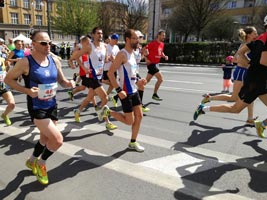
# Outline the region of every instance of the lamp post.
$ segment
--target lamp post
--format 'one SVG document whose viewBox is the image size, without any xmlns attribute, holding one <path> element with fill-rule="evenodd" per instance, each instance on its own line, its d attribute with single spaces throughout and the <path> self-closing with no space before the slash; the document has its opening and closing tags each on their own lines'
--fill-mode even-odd
<svg viewBox="0 0 267 200">
<path fill-rule="evenodd" d="M 153 0 L 153 14 L 152 27 L 152 40 L 154 40 L 155 24 L 155 14 L 156 10 L 155 12 L 156 8 L 156 0 Z"/>
<path fill-rule="evenodd" d="M 51 17 L 50 13 L 51 5 L 51 1 L 50 0 L 46 0 L 47 6 L 47 22 L 48 34 L 51 39 L 52 39 L 51 36 L 52 38 L 51 33 Z"/>
</svg>

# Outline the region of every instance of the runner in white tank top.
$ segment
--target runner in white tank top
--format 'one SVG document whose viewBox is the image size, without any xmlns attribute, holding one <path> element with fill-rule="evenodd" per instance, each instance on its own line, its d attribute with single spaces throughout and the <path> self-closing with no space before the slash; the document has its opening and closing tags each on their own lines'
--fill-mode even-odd
<svg viewBox="0 0 267 200">
<path fill-rule="evenodd" d="M 121 122 L 132 126 L 131 130 L 132 130 L 131 140 L 127 148 L 133 149 L 139 152 L 143 152 L 145 148 L 138 143 L 136 141 L 139 131 L 143 115 L 142 111 L 141 102 L 137 89 L 136 83 L 137 79 L 136 73 L 137 67 L 136 60 L 134 56 L 133 50 L 136 49 L 139 43 L 139 39 L 137 35 L 133 29 L 130 29 L 125 32 L 124 36 L 125 40 L 125 48 L 118 53 L 109 70 L 108 76 L 112 85 L 116 90 L 121 101 L 123 113 L 116 112 L 111 110 L 107 109 L 103 112 L 103 116 L 108 116 L 110 115 Z M 118 83 L 113 73 L 118 70 L 120 82 Z M 146 79 L 141 79 L 138 84 L 146 85 Z"/>
</svg>

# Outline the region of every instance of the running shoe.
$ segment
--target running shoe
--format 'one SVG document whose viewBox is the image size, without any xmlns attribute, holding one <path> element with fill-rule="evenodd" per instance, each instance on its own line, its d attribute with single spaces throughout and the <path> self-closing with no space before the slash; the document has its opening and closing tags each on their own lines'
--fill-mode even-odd
<svg viewBox="0 0 267 200">
<path fill-rule="evenodd" d="M 36 175 L 37 173 L 37 169 L 35 163 L 37 159 L 35 160 L 33 161 L 35 162 L 31 162 L 30 159 L 28 159 L 25 164 L 27 168 L 28 168 L 32 171 L 33 175 Z"/>
<path fill-rule="evenodd" d="M 67 92 L 71 101 L 73 101 L 74 96 L 72 91 L 69 91 Z"/>
<path fill-rule="evenodd" d="M 143 112 L 147 112 L 151 110 L 150 109 L 143 105 L 142 106 L 142 110 Z"/>
<path fill-rule="evenodd" d="M 157 101 L 162 101 L 164 99 L 161 99 L 155 92 L 152 97 L 152 99 L 153 99 Z"/>
<path fill-rule="evenodd" d="M 142 146 L 137 142 L 130 142 L 128 146 L 128 148 L 134 150 L 138 152 L 144 152 L 145 148 Z"/>
<path fill-rule="evenodd" d="M 1 117 L 4 121 L 7 126 L 10 126 L 12 124 L 7 114 L 5 117 L 2 113 Z"/>
<path fill-rule="evenodd" d="M 97 112 L 102 109 L 96 105 L 97 106 L 93 106 L 95 107 L 95 112 Z"/>
<path fill-rule="evenodd" d="M 255 121 L 257 120 L 258 116 L 252 119 L 248 119 L 246 122 L 246 125 L 249 126 L 250 126 L 254 127 L 255 125 Z"/>
<path fill-rule="evenodd" d="M 73 81 L 75 81 L 76 82 L 78 74 L 77 76 L 77 73 L 74 73 L 73 76 Z"/>
<path fill-rule="evenodd" d="M 115 108 L 116 107 L 119 105 L 117 105 L 117 101 L 114 97 L 113 95 L 111 98 L 111 99 Z"/>
<path fill-rule="evenodd" d="M 103 121 L 103 118 L 108 117 L 110 114 L 110 110 L 108 106 L 107 105 L 103 106 L 103 108 L 99 111 L 98 112 L 98 119 L 99 121 Z"/>
<path fill-rule="evenodd" d="M 48 177 L 46 169 L 46 166 L 44 165 L 39 165 L 37 162 L 37 160 L 35 161 L 36 165 L 35 163 L 37 171 L 36 177 L 37 175 L 37 179 L 41 184 L 45 185 L 48 184 L 49 180 L 48 182 Z"/>
<path fill-rule="evenodd" d="M 106 129 L 109 130 L 114 130 L 118 128 L 118 127 L 110 122 L 106 124 Z"/>
<path fill-rule="evenodd" d="M 255 121 L 255 128 L 256 126 L 257 135 L 262 138 L 266 137 L 265 136 L 264 133 L 265 127 L 262 126 L 262 122 L 260 121 Z"/>
<path fill-rule="evenodd" d="M 78 109 L 75 109 L 74 111 L 75 121 L 79 123 L 80 123 L 80 113 Z"/>
<path fill-rule="evenodd" d="M 204 104 L 200 104 L 195 112 L 193 117 L 195 121 L 196 119 L 197 121 L 198 116 L 202 114 L 206 114 L 205 113 L 203 110 Z"/>
<path fill-rule="evenodd" d="M 201 104 L 204 104 L 210 102 L 210 95 L 208 94 L 207 93 L 203 99 L 202 98 Z"/>
</svg>

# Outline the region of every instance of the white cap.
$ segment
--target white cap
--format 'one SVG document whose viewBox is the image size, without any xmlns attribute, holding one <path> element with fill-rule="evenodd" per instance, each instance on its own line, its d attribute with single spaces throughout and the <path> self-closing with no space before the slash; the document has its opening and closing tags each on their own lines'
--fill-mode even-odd
<svg viewBox="0 0 267 200">
<path fill-rule="evenodd" d="M 0 42 L 4 42 L 4 39 L 0 38 Z"/>
<path fill-rule="evenodd" d="M 267 14 L 264 18 L 264 24 L 262 25 L 267 26 Z"/>
<path fill-rule="evenodd" d="M 144 37 L 144 35 L 138 30 L 136 30 L 135 33 L 136 33 L 138 37 Z"/>
</svg>

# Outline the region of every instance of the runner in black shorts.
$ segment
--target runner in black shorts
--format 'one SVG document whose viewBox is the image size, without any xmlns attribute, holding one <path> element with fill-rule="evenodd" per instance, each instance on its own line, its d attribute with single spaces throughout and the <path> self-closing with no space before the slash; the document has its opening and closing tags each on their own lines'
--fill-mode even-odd
<svg viewBox="0 0 267 200">
<path fill-rule="evenodd" d="M 242 59 L 246 59 L 250 63 L 250 67 L 248 68 L 247 75 L 244 80 L 244 84 L 239 93 L 239 98 L 235 103 L 230 105 L 226 104 L 217 112 L 235 113 L 239 113 L 250 104 L 258 97 L 267 107 L 267 47 L 266 43 L 267 39 L 267 32 L 260 35 L 256 41 L 253 41 L 248 44 L 244 45 L 238 50 L 238 54 Z M 263 121 L 263 122 L 259 121 L 255 121 L 255 126 L 257 130 L 258 137 L 264 137 L 264 131 L 267 124 L 267 120 Z M 203 104 L 200 104 L 194 114 L 194 120 L 198 119 L 198 115 L 205 114 L 205 108 Z M 251 60 L 249 61 L 245 54 L 250 50 L 251 56 Z M 267 31 L 267 17 L 266 15 L 265 20 L 265 27 Z M 216 109 L 216 106 L 211 107 L 214 108 Z"/>
</svg>

